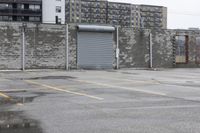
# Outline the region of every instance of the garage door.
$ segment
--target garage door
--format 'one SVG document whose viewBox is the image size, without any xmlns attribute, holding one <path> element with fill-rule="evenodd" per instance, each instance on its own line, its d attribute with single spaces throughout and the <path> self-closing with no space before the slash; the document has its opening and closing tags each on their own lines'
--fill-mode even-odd
<svg viewBox="0 0 200 133">
<path fill-rule="evenodd" d="M 106 27 L 94 26 L 93 25 L 93 30 L 91 27 L 87 28 L 84 27 L 82 30 L 80 26 L 79 28 L 78 37 L 78 60 L 78 68 L 87 69 L 112 69 L 113 67 L 113 36 L 112 32 L 114 29 L 115 28 L 106 29 Z"/>
</svg>

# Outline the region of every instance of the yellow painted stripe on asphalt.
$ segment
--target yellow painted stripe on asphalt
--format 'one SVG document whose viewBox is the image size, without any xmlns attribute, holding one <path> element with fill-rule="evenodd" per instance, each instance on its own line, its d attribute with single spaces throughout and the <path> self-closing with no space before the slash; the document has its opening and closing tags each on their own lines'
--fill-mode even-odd
<svg viewBox="0 0 200 133">
<path fill-rule="evenodd" d="M 12 98 L 7 95 L 3 93 L 2 94 L 0 90 L 0 96 L 8 99 L 10 99 Z"/>
<path fill-rule="evenodd" d="M 51 86 L 37 82 L 28 80 L 24 80 L 28 83 L 29 83 L 41 86 L 47 88 L 54 90 L 68 93 L 76 95 L 83 96 L 98 100 L 102 100 L 105 98 L 102 98 L 95 96 L 90 95 L 83 93 L 76 92 L 63 89 L 58 88 L 53 86 Z"/>
<path fill-rule="evenodd" d="M 80 82 L 93 84 L 103 86 L 105 87 L 116 88 L 127 90 L 135 91 L 145 93 L 157 95 L 166 96 L 167 94 L 159 92 L 152 91 L 146 90 L 138 89 L 131 87 L 125 87 L 113 85 L 101 83 L 90 81 L 80 80 L 74 79 L 70 79 L 72 80 Z"/>
</svg>

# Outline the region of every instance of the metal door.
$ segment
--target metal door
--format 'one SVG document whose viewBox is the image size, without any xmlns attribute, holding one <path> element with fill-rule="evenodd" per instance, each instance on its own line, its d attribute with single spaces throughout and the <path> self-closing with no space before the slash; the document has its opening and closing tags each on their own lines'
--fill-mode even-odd
<svg viewBox="0 0 200 133">
<path fill-rule="evenodd" d="M 78 49 L 77 47 L 78 57 L 77 61 L 78 65 L 78 68 L 89 69 L 109 69 L 113 68 L 113 36 L 111 32 L 78 32 Z"/>
</svg>

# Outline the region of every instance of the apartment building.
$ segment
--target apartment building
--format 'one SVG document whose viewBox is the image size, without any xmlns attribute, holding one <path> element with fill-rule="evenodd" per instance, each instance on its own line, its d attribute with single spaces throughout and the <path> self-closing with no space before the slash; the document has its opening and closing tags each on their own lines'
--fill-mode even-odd
<svg viewBox="0 0 200 133">
<path fill-rule="evenodd" d="M 59 24 L 65 24 L 65 0 L 42 0 L 42 22 L 44 23 Z"/>
<path fill-rule="evenodd" d="M 0 0 L 0 21 L 9 21 L 28 22 L 46 23 L 59 24 L 65 24 L 65 0 Z"/>
<path fill-rule="evenodd" d="M 107 23 L 107 1 L 97 0 L 66 0 L 66 22 L 77 23 Z"/>
<path fill-rule="evenodd" d="M 108 19 L 107 23 L 109 24 L 116 25 L 129 26 L 130 28 L 131 24 L 131 4 L 121 3 L 112 2 L 108 2 Z"/>
<path fill-rule="evenodd" d="M 81 0 L 66 0 L 66 11 L 65 9 L 66 13 L 66 22 L 73 22 L 71 23 L 81 22 Z"/>
<path fill-rule="evenodd" d="M 167 9 L 166 7 L 158 6 L 144 5 L 140 5 L 141 22 L 141 27 L 148 28 L 154 28 L 163 29 L 167 29 Z"/>
<path fill-rule="evenodd" d="M 65 22 L 70 23 L 77 23 L 104 24 L 119 25 L 125 27 L 150 28 L 158 28 L 167 29 L 167 8 L 161 6 L 139 5 L 124 3 L 110 2 L 106 0 L 0 0 L 0 21 L 11 21 L 34 22 L 44 23 L 61 24 L 65 24 Z"/>
<path fill-rule="evenodd" d="M 66 21 L 69 23 L 91 23 L 106 24 L 119 25 L 125 27 L 149 28 L 160 28 L 164 29 L 167 28 L 167 9 L 168 8 L 159 6 L 141 5 L 137 5 L 133 4 L 125 3 L 110 2 L 105 0 L 66 0 Z"/>
<path fill-rule="evenodd" d="M 41 22 L 42 20 L 42 0 L 0 0 L 0 21 L 18 21 L 35 22 Z"/>
<path fill-rule="evenodd" d="M 141 26 L 141 21 L 140 6 L 138 5 L 133 5 L 132 3 L 131 8 L 131 14 L 130 17 L 131 15 L 130 21 L 131 25 L 129 26 L 134 27 L 140 28 Z"/>
<path fill-rule="evenodd" d="M 81 9 L 81 17 L 82 21 L 80 22 L 87 23 L 107 23 L 107 1 L 94 1 L 82 0 Z"/>
</svg>

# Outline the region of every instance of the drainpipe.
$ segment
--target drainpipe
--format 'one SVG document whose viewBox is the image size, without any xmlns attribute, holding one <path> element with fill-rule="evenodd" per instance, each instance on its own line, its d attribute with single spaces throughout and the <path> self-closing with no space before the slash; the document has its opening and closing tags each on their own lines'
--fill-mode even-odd
<svg viewBox="0 0 200 133">
<path fill-rule="evenodd" d="M 149 50 L 150 62 L 149 67 L 152 68 L 153 68 L 153 56 L 152 43 L 152 34 L 150 30 L 149 32 Z"/>
<path fill-rule="evenodd" d="M 65 33 L 65 69 L 68 70 L 69 70 L 69 47 L 68 34 L 69 33 L 68 30 L 68 24 L 66 24 Z"/>
<path fill-rule="evenodd" d="M 120 53 L 119 46 L 119 26 L 116 27 L 116 33 L 117 31 L 116 36 L 116 69 L 119 69 L 119 51 Z"/>
</svg>

